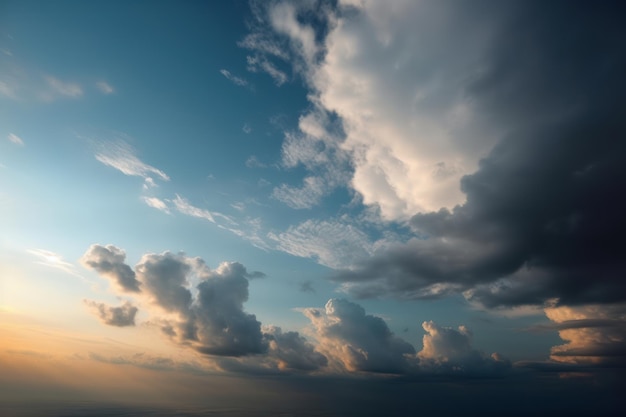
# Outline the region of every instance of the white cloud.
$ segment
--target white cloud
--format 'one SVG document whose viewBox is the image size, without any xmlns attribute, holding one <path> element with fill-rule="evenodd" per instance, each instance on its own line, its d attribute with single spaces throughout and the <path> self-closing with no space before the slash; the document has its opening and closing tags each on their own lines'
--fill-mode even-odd
<svg viewBox="0 0 626 417">
<path fill-rule="evenodd" d="M 460 177 L 476 170 L 479 159 L 495 144 L 494 136 L 473 126 L 472 104 L 463 95 L 468 75 L 480 71 L 480 61 L 489 27 L 464 35 L 457 31 L 451 36 L 449 28 L 458 26 L 447 5 L 416 2 L 406 0 L 388 6 L 375 1 L 350 3 L 351 13 L 335 15 L 329 11 L 325 17 L 330 29 L 322 44 L 317 45 L 312 27 L 304 23 L 311 12 L 309 4 L 272 3 L 268 8 L 269 23 L 277 35 L 288 39 L 289 51 L 297 57 L 295 67 L 305 78 L 311 90 L 310 98 L 316 114 L 333 113 L 340 118 L 345 138 L 334 144 L 349 155 L 353 170 L 347 183 L 361 195 L 364 204 L 379 207 L 381 216 L 387 220 L 406 220 L 417 212 L 432 211 L 462 203 L 465 197 L 460 188 Z M 313 146 L 320 140 L 309 132 L 301 140 Z M 462 51 L 455 47 L 455 36 L 464 36 L 465 47 Z M 259 47 L 260 56 L 254 57 L 254 63 L 270 60 L 271 54 L 262 54 Z M 292 149 L 285 153 L 286 161 L 298 157 Z M 285 138 L 285 149 L 292 145 L 293 135 Z M 301 123 L 300 130 L 306 132 L 307 127 Z M 320 60 L 319 52 L 323 50 L 326 54 Z M 324 163 L 333 166 L 333 159 Z"/>
<path fill-rule="evenodd" d="M 3 81 L 0 81 L 0 94 L 8 98 L 12 99 L 16 99 L 17 97 L 16 92 L 16 88 L 13 86 Z"/>
<path fill-rule="evenodd" d="M 291 226 L 284 232 L 276 234 L 271 233 L 267 236 L 276 243 L 277 249 L 293 255 L 308 258 L 313 258 L 321 264 L 333 268 L 344 268 L 348 267 L 358 260 L 372 254 L 376 247 L 382 242 L 372 243 L 367 235 L 357 227 L 340 221 L 324 221 L 309 219 L 295 226 Z"/>
<path fill-rule="evenodd" d="M 28 249 L 27 252 L 39 258 L 38 264 L 57 269 L 61 270 L 69 274 L 79 278 L 84 281 L 87 281 L 83 276 L 76 272 L 75 268 L 73 264 L 64 260 L 62 256 L 54 252 L 48 250 L 40 249 Z"/>
<path fill-rule="evenodd" d="M 225 69 L 221 69 L 220 72 L 225 77 L 236 85 L 239 86 L 247 86 L 249 82 L 245 79 L 234 75 L 229 71 Z"/>
<path fill-rule="evenodd" d="M 104 81 L 97 81 L 96 86 L 103 94 L 107 95 L 111 94 L 115 91 L 111 85 Z"/>
<path fill-rule="evenodd" d="M 22 139 L 18 136 L 13 133 L 9 133 L 7 137 L 9 141 L 10 141 L 15 144 L 20 146 L 24 146 L 24 143 Z"/>
<path fill-rule="evenodd" d="M 286 74 L 265 58 L 261 56 L 247 56 L 247 67 L 248 71 L 255 72 L 264 72 L 271 76 L 277 86 L 280 86 L 286 82 L 288 78 Z"/>
<path fill-rule="evenodd" d="M 164 213 L 170 214 L 170 211 L 168 205 L 162 200 L 158 198 L 154 197 L 143 197 L 143 201 L 149 206 L 161 211 L 166 212 Z"/>
<path fill-rule="evenodd" d="M 218 213 L 214 213 L 207 210 L 196 207 L 190 204 L 187 200 L 176 194 L 176 197 L 173 202 L 177 210 L 182 213 L 193 217 L 200 218 L 207 220 L 215 224 L 215 220 L 214 216 Z"/>
<path fill-rule="evenodd" d="M 252 127 L 251 127 L 246 123 L 245 122 L 242 128 L 242 131 L 247 134 L 250 134 L 252 131 Z"/>
<path fill-rule="evenodd" d="M 143 162 L 134 154 L 134 150 L 124 141 L 119 140 L 115 142 L 101 143 L 101 150 L 95 156 L 97 160 L 106 165 L 116 169 L 129 176 L 138 176 L 144 178 L 147 184 L 153 184 L 153 175 L 164 181 L 169 181 L 169 176 L 162 171 L 154 167 Z"/>
</svg>

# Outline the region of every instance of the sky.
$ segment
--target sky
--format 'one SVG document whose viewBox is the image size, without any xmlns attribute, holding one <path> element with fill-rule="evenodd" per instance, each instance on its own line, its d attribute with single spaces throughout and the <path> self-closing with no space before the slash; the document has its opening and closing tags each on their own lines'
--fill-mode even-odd
<svg viewBox="0 0 626 417">
<path fill-rule="evenodd" d="M 558 411 L 578 415 L 621 415 L 626 406 L 620 392 L 626 361 L 626 203 L 626 86 L 625 9 L 619 2 L 452 0 L 229 1 L 0 1 L 0 406 L 14 416 L 63 415 L 309 415 L 322 416 L 403 415 L 551 415 Z"/>
</svg>

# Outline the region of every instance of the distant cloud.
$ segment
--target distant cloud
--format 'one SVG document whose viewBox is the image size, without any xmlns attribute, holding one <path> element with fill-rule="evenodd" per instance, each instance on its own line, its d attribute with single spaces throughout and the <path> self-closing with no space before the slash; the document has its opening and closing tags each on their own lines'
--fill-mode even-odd
<svg viewBox="0 0 626 417">
<path fill-rule="evenodd" d="M 140 292 L 140 287 L 141 283 L 136 279 L 134 271 L 125 262 L 126 254 L 123 250 L 112 245 L 103 246 L 98 244 L 92 244 L 81 259 L 81 263 L 86 267 L 94 269 L 103 276 L 113 281 L 119 291 L 125 292 L 136 293 Z"/>
<path fill-rule="evenodd" d="M 63 96 L 73 98 L 77 98 L 83 95 L 83 91 L 80 85 L 76 83 L 68 82 L 64 82 L 54 77 L 50 76 L 46 76 L 45 79 L 49 88 L 50 88 L 50 92 L 44 93 L 44 98 L 48 100 L 53 99 L 54 96 Z"/>
<path fill-rule="evenodd" d="M 318 349 L 338 366 L 349 371 L 362 371 L 386 373 L 406 373 L 409 367 L 407 355 L 415 355 L 415 349 L 407 342 L 393 334 L 381 318 L 366 314 L 363 308 L 357 304 L 341 299 L 330 299 L 324 309 L 305 309 L 304 314 L 311 322 L 315 330 L 315 335 L 319 342 Z"/>
<path fill-rule="evenodd" d="M 107 95 L 111 94 L 115 91 L 111 85 L 104 81 L 97 81 L 96 86 L 103 94 Z"/>
<path fill-rule="evenodd" d="M 252 127 L 246 123 L 245 122 L 242 128 L 242 131 L 247 134 L 250 134 L 252 131 Z"/>
<path fill-rule="evenodd" d="M 561 345 L 555 346 L 551 349 L 551 360 L 556 362 L 592 366 L 626 366 L 626 358 L 624 354 L 626 350 L 626 309 L 624 305 L 617 304 L 615 305 L 588 305 L 572 307 L 565 306 L 557 307 L 547 307 L 545 311 L 546 315 L 553 323 L 553 327 L 557 329 L 560 337 L 567 342 Z"/>
<path fill-rule="evenodd" d="M 0 48 L 0 52 L 7 56 L 13 56 L 13 53 L 7 48 Z"/>
<path fill-rule="evenodd" d="M 503 372 L 509 369 L 511 365 L 510 361 L 495 353 L 490 356 L 486 355 L 472 347 L 472 333 L 464 326 L 460 326 L 456 329 L 440 326 L 430 320 L 422 324 L 423 329 L 428 333 L 423 338 L 423 348 L 418 354 L 420 370 L 424 372 L 444 373 L 477 375 L 483 373 L 496 373 Z"/>
<path fill-rule="evenodd" d="M 220 69 L 220 73 L 230 81 L 234 83 L 235 85 L 240 86 L 246 86 L 249 84 L 247 80 L 243 78 L 234 75 L 229 71 L 225 69 Z"/>
<path fill-rule="evenodd" d="M 314 293 L 316 292 L 311 281 L 304 281 L 299 284 L 299 289 L 301 292 L 308 293 Z"/>
<path fill-rule="evenodd" d="M 76 272 L 75 267 L 72 263 L 65 261 L 62 256 L 54 252 L 48 250 L 40 249 L 28 249 L 27 252 L 39 258 L 38 264 L 57 269 L 61 270 L 82 280 L 87 281 L 83 276 Z"/>
<path fill-rule="evenodd" d="M 166 181 L 170 180 L 169 176 L 162 171 L 154 167 L 143 162 L 136 156 L 132 147 L 122 140 L 114 142 L 105 142 L 101 143 L 101 149 L 95 156 L 97 160 L 106 165 L 116 169 L 128 176 L 138 176 L 143 178 L 150 188 L 150 184 L 154 184 L 152 176 L 154 175 L 161 180 Z"/>
<path fill-rule="evenodd" d="M 13 133 L 9 133 L 7 137 L 9 141 L 15 144 L 20 146 L 24 146 L 24 141 L 20 137 Z"/>
<path fill-rule="evenodd" d="M 342 374 L 348 372 L 391 373 L 409 375 L 431 375 L 444 374 L 466 376 L 503 374 L 511 364 L 496 353 L 489 357 L 471 346 L 471 332 L 461 325 L 458 330 L 441 327 L 432 322 L 425 322 L 424 349 L 418 354 L 412 345 L 392 333 L 382 318 L 367 314 L 361 305 L 340 299 L 330 299 L 323 309 L 309 308 L 301 310 L 311 322 L 312 342 L 298 332 L 284 331 L 278 326 L 262 326 L 255 315 L 245 311 L 244 306 L 248 299 L 249 280 L 265 276 L 262 272 L 250 271 L 238 262 L 223 262 L 215 269 L 210 269 L 202 259 L 169 252 L 144 254 L 133 270 L 125 264 L 123 251 L 111 245 L 104 248 L 93 244 L 82 261 L 88 264 L 90 258 L 97 271 L 111 279 L 118 280 L 119 275 L 131 276 L 141 283 L 141 292 L 131 295 L 149 302 L 145 304 L 152 318 L 148 325 L 157 328 L 171 341 L 206 355 L 220 369 L 231 372 L 261 373 L 292 372 L 318 372 Z M 117 308 L 92 301 L 85 301 L 107 325 L 132 326 L 138 309 L 128 302 Z M 105 248 L 108 256 L 94 256 Z"/>
<path fill-rule="evenodd" d="M 134 306 L 129 302 L 126 302 L 122 305 L 118 307 L 114 307 L 101 303 L 89 300 L 84 300 L 84 303 L 96 312 L 101 321 L 105 324 L 118 327 L 135 326 L 135 318 L 138 308 Z"/>
<path fill-rule="evenodd" d="M 245 163 L 248 168 L 267 168 L 267 164 L 260 162 L 257 156 L 253 155 L 252 155 L 246 160 L 246 163 Z"/>
<path fill-rule="evenodd" d="M 142 197 L 143 201 L 149 206 L 168 214 L 170 214 L 170 210 L 166 202 L 158 198 L 154 197 Z"/>
<path fill-rule="evenodd" d="M 268 74 L 274 81 L 277 86 L 283 85 L 288 79 L 288 78 L 285 72 L 279 69 L 273 64 L 269 61 L 262 57 L 258 56 L 248 56 L 247 59 L 248 66 L 247 67 L 248 71 L 255 72 L 264 72 Z"/>
</svg>

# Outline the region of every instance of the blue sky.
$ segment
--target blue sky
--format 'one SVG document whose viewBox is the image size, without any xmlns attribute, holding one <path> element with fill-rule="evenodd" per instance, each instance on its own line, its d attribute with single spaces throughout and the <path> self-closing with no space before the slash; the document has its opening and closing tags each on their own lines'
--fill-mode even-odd
<svg viewBox="0 0 626 417">
<path fill-rule="evenodd" d="M 612 354 L 626 344 L 622 248 L 615 234 L 626 227 L 615 196 L 626 184 L 621 168 L 624 126 L 615 104 L 621 100 L 618 14 L 608 5 L 473 2 L 469 3 L 393 1 L 273 2 L 14 2 L 0 2 L 0 309 L 8 335 L 3 357 L 40 354 L 32 329 L 59 331 L 50 339 L 59 343 L 72 335 L 94 339 L 46 352 L 69 362 L 77 374 L 91 367 L 131 365 L 141 370 L 240 375 L 283 375 L 303 381 L 355 376 L 376 382 L 381 374 L 412 378 L 488 376 L 517 381 L 520 373 L 557 369 L 596 383 L 595 368 L 623 367 L 622 356 Z M 124 354 L 115 355 L 110 340 L 129 345 Z M 34 375 L 25 361 L 23 375 Z"/>
</svg>

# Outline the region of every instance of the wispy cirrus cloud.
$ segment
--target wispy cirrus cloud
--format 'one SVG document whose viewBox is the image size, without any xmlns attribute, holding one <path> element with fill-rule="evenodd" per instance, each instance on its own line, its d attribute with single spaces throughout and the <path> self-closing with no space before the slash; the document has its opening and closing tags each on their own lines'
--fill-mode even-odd
<svg viewBox="0 0 626 417">
<path fill-rule="evenodd" d="M 166 181 L 170 180 L 169 176 L 163 171 L 145 163 L 136 156 L 134 150 L 129 144 L 122 140 L 118 140 L 111 142 L 100 142 L 100 151 L 95 154 L 96 159 L 105 165 L 116 169 L 128 176 L 138 176 L 145 180 L 148 187 L 154 186 L 153 176 L 161 180 Z"/>
<path fill-rule="evenodd" d="M 7 137 L 9 141 L 19 146 L 24 146 L 24 142 L 22 138 L 13 133 L 9 133 Z"/>
<path fill-rule="evenodd" d="M 239 77 L 233 74 L 229 71 L 225 69 L 221 69 L 220 72 L 223 76 L 233 83 L 238 86 L 244 87 L 249 85 L 248 81 L 245 79 L 241 77 Z"/>
<path fill-rule="evenodd" d="M 26 252 L 35 256 L 39 259 L 36 263 L 47 267 L 58 269 L 78 278 L 84 281 L 89 281 L 81 275 L 75 270 L 75 266 L 71 263 L 64 260 L 62 256 L 54 252 L 48 250 L 42 249 L 30 249 Z"/>
<path fill-rule="evenodd" d="M 62 81 L 54 77 L 50 76 L 46 76 L 45 80 L 49 89 L 49 91 L 43 93 L 43 98 L 46 100 L 51 100 L 58 96 L 62 96 L 66 97 L 75 98 L 81 97 L 83 94 L 83 89 L 78 83 Z"/>
<path fill-rule="evenodd" d="M 105 81 L 98 81 L 97 83 L 96 81 L 96 86 L 103 94 L 107 95 L 111 94 L 115 92 L 114 88 L 108 83 Z"/>
</svg>

